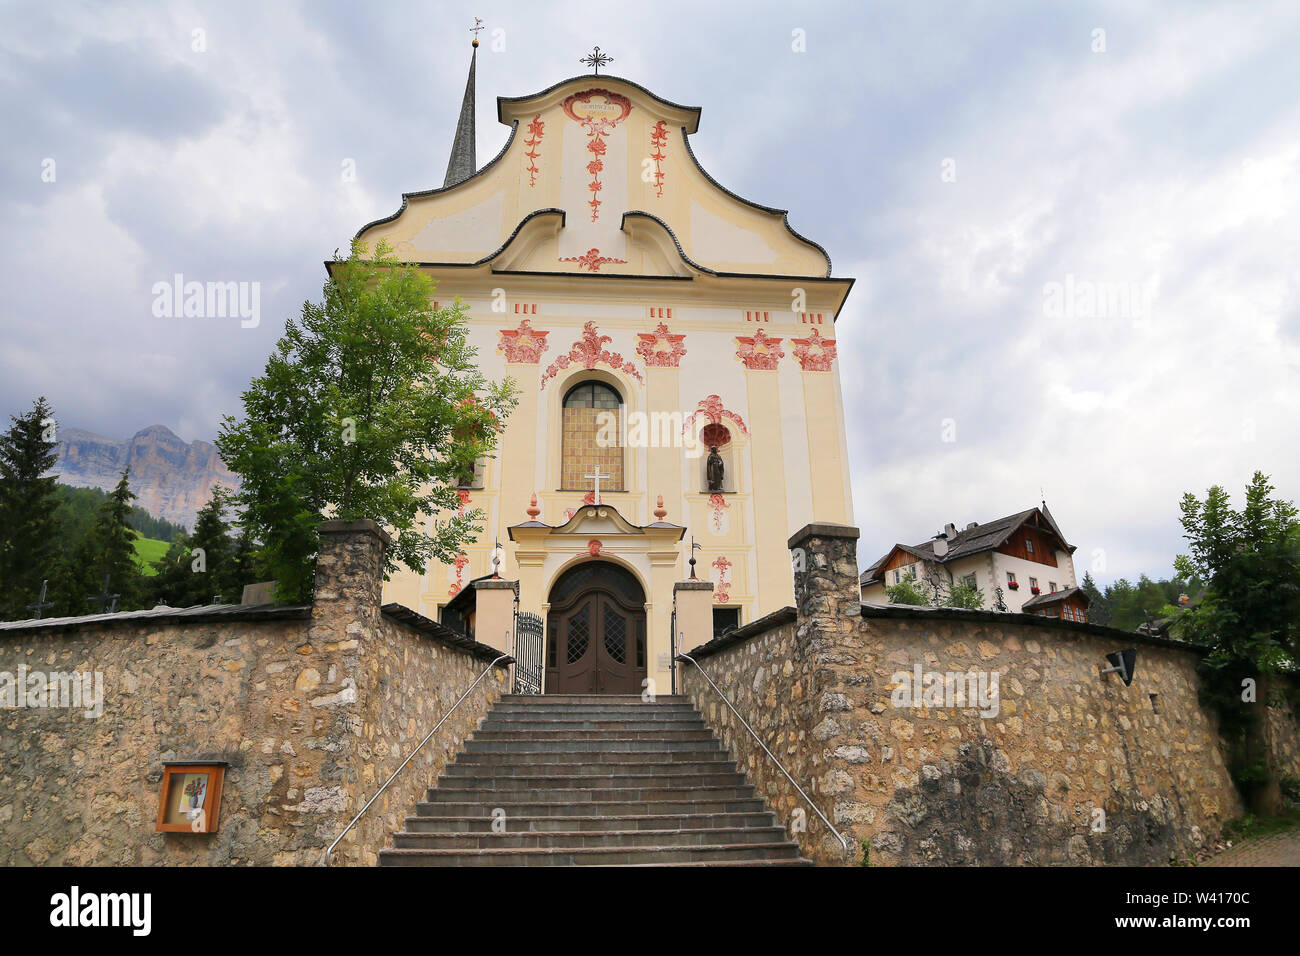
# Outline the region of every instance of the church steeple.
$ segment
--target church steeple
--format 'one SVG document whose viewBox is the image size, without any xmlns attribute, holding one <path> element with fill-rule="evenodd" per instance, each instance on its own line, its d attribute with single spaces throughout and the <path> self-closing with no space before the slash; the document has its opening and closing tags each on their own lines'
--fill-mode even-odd
<svg viewBox="0 0 1300 956">
<path fill-rule="evenodd" d="M 477 38 L 480 20 L 476 17 L 476 28 L 471 28 L 475 35 L 467 83 L 455 134 L 444 183 L 444 188 L 452 186 L 467 179 L 476 172 L 475 132 L 475 82 L 477 49 L 479 45 Z"/>
</svg>

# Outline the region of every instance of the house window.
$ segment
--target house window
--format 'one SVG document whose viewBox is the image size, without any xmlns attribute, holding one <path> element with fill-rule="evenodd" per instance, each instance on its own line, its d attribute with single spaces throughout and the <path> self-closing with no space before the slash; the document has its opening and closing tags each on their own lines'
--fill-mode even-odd
<svg viewBox="0 0 1300 956">
<path fill-rule="evenodd" d="M 471 468 L 467 468 L 458 481 L 458 489 L 483 489 L 484 483 L 485 459 L 477 459 Z"/>
<path fill-rule="evenodd" d="M 740 609 L 736 607 L 729 607 L 725 608 L 715 607 L 713 611 L 713 637 L 719 637 L 740 626 Z"/>
<path fill-rule="evenodd" d="M 971 574 L 963 577 L 963 583 L 968 587 L 973 589 L 977 587 L 977 578 L 975 574 Z"/>
<path fill-rule="evenodd" d="M 1026 538 L 1025 541 L 1026 549 L 1027 553 L 1032 554 L 1034 553 L 1034 548 L 1032 539 Z"/>
<path fill-rule="evenodd" d="M 1036 577 L 1030 577 L 1029 582 L 1031 590 L 1034 590 L 1038 588 L 1038 583 Z"/>
<path fill-rule="evenodd" d="M 894 582 L 896 586 L 900 582 L 901 578 L 901 572 L 898 570 L 894 570 Z"/>
<path fill-rule="evenodd" d="M 1069 605 L 1065 605 L 1062 609 L 1063 617 L 1067 620 L 1074 620 L 1074 614 L 1073 610 Z"/>
<path fill-rule="evenodd" d="M 1010 586 L 1016 584 L 1016 577 L 1014 572 L 1007 572 L 1007 582 Z"/>
<path fill-rule="evenodd" d="M 1049 581 L 1049 593 L 1055 593 L 1057 590 L 1057 586 L 1056 582 Z"/>
<path fill-rule="evenodd" d="M 623 450 L 619 442 L 622 408 L 622 396 L 612 387 L 599 381 L 587 381 L 574 386 L 565 395 L 562 412 L 562 457 L 560 487 L 565 490 L 594 489 L 594 481 L 586 476 L 598 470 L 610 478 L 601 480 L 602 491 L 624 490 Z"/>
</svg>

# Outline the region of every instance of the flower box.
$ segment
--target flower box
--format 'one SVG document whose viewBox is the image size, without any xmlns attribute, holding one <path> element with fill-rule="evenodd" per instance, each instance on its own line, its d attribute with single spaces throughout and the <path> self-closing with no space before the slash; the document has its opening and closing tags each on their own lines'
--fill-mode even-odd
<svg viewBox="0 0 1300 956">
<path fill-rule="evenodd" d="M 1012 581 L 1007 583 L 1010 590 L 1018 590 L 1019 585 L 1017 581 Z"/>
</svg>

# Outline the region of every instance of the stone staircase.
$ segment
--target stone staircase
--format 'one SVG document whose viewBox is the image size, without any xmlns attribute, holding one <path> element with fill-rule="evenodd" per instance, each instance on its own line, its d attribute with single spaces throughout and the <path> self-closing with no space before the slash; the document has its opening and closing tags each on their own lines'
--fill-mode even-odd
<svg viewBox="0 0 1300 956">
<path fill-rule="evenodd" d="M 712 866 L 809 865 L 689 701 L 683 696 L 661 696 L 652 704 L 633 696 L 507 696 L 500 700 L 394 838 L 394 847 L 380 851 L 379 865 L 462 866 L 653 865 Z M 504 832 L 493 832 L 493 812 L 504 816 Z"/>
</svg>

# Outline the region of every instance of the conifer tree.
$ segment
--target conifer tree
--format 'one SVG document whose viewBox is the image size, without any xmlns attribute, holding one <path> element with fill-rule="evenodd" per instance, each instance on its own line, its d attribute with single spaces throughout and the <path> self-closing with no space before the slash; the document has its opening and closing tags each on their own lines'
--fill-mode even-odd
<svg viewBox="0 0 1300 956">
<path fill-rule="evenodd" d="M 1112 618 L 1111 609 L 1108 601 L 1096 585 L 1089 572 L 1086 572 L 1080 584 L 1081 590 L 1089 597 L 1090 601 L 1087 612 L 1089 622 L 1101 625 L 1110 626 Z"/>
<path fill-rule="evenodd" d="M 0 438 L 0 620 L 22 619 L 32 616 L 26 607 L 37 600 L 42 580 L 51 576 L 56 532 L 54 513 L 57 507 L 56 476 L 46 476 L 57 460 L 52 411 L 45 398 L 39 397 L 30 412 L 22 416 L 11 416 L 12 426 Z"/>
<path fill-rule="evenodd" d="M 230 500 L 227 492 L 218 487 L 208 502 L 197 514 L 194 532 L 172 545 L 164 557 L 154 564 L 158 572 L 152 580 L 152 593 L 157 601 L 173 607 L 184 607 L 212 603 L 219 595 L 221 603 L 237 603 L 242 593 L 244 572 L 238 544 L 230 533 L 230 527 L 224 516 Z"/>
<path fill-rule="evenodd" d="M 89 600 L 103 588 L 106 574 L 110 592 L 118 594 L 117 610 L 139 609 L 145 602 L 145 579 L 136 562 L 134 543 L 135 533 L 129 524 L 135 494 L 129 489 L 129 469 L 122 473 L 120 480 L 98 511 L 94 523 L 80 544 L 59 571 L 58 599 L 61 614 L 80 615 L 99 612 L 98 606 Z"/>
</svg>

